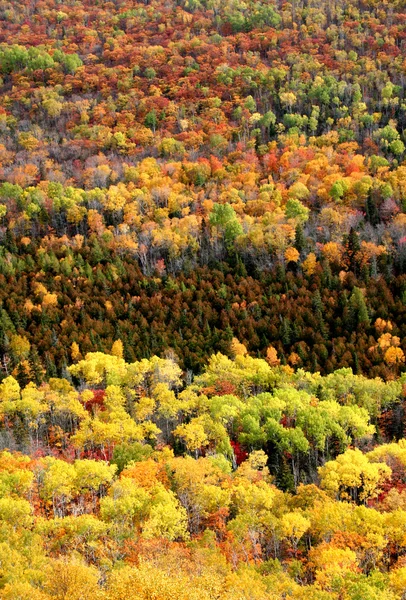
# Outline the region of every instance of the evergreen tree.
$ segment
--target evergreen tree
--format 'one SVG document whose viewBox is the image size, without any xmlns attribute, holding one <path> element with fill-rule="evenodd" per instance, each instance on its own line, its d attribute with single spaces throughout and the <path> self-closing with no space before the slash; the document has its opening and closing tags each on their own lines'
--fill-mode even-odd
<svg viewBox="0 0 406 600">
<path fill-rule="evenodd" d="M 370 326 L 370 320 L 364 296 L 360 288 L 354 286 L 354 288 L 349 301 L 351 316 L 351 320 L 357 325 Z"/>
<path fill-rule="evenodd" d="M 357 270 L 357 261 L 356 256 L 359 251 L 361 247 L 360 244 L 359 235 L 352 226 L 349 234 L 344 241 L 345 242 L 348 265 L 351 271 L 352 270 L 355 274 Z"/>
<path fill-rule="evenodd" d="M 366 200 L 365 208 L 366 210 L 366 220 L 374 226 L 378 225 L 380 222 L 380 217 L 375 198 L 372 191 L 370 192 Z"/>
<path fill-rule="evenodd" d="M 36 385 L 40 385 L 43 381 L 44 377 L 44 369 L 40 360 L 40 359 L 36 345 L 32 345 L 30 351 L 29 360 L 31 369 L 32 379 Z"/>
<path fill-rule="evenodd" d="M 306 238 L 305 238 L 302 225 L 298 223 L 295 230 L 295 239 L 294 246 L 298 251 L 300 253 L 302 252 L 305 246 L 306 242 Z"/>
</svg>

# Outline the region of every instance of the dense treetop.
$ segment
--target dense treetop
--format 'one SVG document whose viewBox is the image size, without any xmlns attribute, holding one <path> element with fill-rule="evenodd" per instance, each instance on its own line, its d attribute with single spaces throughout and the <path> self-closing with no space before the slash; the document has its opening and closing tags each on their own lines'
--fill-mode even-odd
<svg viewBox="0 0 406 600">
<path fill-rule="evenodd" d="M 404 0 L 230 0 L 0 1 L 0 597 L 5 600 L 297 600 L 406 600 L 406 374 L 406 215 L 405 90 L 406 10 Z"/>
<path fill-rule="evenodd" d="M 122 357 L 122 344 L 116 342 L 113 354 L 90 353 L 67 368 L 72 380 L 53 378 L 38 387 L 31 382 L 23 388 L 11 375 L 0 384 L 0 441 L 10 449 L 0 452 L 0 595 L 11 600 L 93 598 L 123 600 L 130 595 L 137 600 L 162 599 L 296 599 L 403 600 L 405 586 L 406 463 L 404 377 L 388 383 L 354 374 L 346 368 L 324 376 L 273 364 L 271 352 L 266 360 L 249 357 L 242 343 L 233 341 L 235 358 L 214 354 L 200 376 L 187 385 L 181 381 L 182 369 L 171 359 L 151 358 L 128 364 Z"/>
<path fill-rule="evenodd" d="M 173 351 L 184 368 L 198 373 L 214 350 L 231 355 L 231 338 L 236 335 L 252 355 L 265 356 L 269 345 L 274 345 L 282 362 L 328 373 L 341 366 L 390 379 L 403 367 L 406 332 L 405 312 L 406 204 L 404 61 L 406 19 L 403 2 L 356 1 L 228 2 L 51 2 L 1 4 L 0 27 L 0 331 L 1 377 L 13 372 L 24 380 L 61 375 L 72 357 L 70 346 L 77 343 L 79 352 L 109 351 L 115 339 L 122 339 L 127 361 Z M 375 325 L 377 320 L 388 322 L 387 329 Z M 15 336 L 26 338 L 24 351 Z"/>
</svg>

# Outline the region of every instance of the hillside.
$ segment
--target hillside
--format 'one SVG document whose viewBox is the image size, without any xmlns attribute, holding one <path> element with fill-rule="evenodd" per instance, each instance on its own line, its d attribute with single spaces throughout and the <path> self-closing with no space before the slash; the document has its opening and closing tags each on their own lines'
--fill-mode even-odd
<svg viewBox="0 0 406 600">
<path fill-rule="evenodd" d="M 32 0 L 0 1 L 0 600 L 406 600 L 406 5 L 404 0 Z"/>
<path fill-rule="evenodd" d="M 20 371 L 45 371 L 45 377 L 60 375 L 72 359 L 71 343 L 77 343 L 83 356 L 89 351 L 109 351 L 115 339 L 122 340 L 127 361 L 175 352 L 183 369 L 198 373 L 214 350 L 229 354 L 232 337 L 237 337 L 253 356 L 263 356 L 272 344 L 283 362 L 327 373 L 342 367 L 388 378 L 405 362 L 400 350 L 386 358 L 379 348 L 379 319 L 392 321 L 393 334 L 404 348 L 405 335 L 406 180 L 404 135 L 405 119 L 404 78 L 405 16 L 403 2 L 306 2 L 289 3 L 183 2 L 34 4 L 3 3 L 0 27 L 1 124 L 0 175 L 1 256 L 0 261 L 0 352 L 9 372 L 19 368 L 22 356 L 11 341 L 16 334 L 29 340 L 31 355 Z"/>
</svg>

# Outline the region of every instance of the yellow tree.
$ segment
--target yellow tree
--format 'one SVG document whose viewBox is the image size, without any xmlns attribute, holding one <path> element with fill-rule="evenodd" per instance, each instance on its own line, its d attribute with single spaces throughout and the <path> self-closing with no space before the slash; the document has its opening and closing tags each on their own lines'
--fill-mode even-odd
<svg viewBox="0 0 406 600">
<path fill-rule="evenodd" d="M 328 461 L 324 466 L 319 468 L 319 474 L 321 482 L 321 487 L 329 492 L 338 498 L 351 500 L 355 502 L 365 502 L 371 498 L 375 498 L 380 492 L 380 487 L 391 475 L 392 471 L 386 464 L 378 463 L 371 463 L 366 456 L 358 449 L 350 449 L 338 456 L 336 460 Z"/>
</svg>

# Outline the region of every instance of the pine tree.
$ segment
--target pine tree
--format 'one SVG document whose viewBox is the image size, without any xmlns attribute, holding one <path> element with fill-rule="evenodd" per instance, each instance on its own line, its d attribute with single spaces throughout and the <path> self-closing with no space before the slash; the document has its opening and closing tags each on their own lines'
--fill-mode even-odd
<svg viewBox="0 0 406 600">
<path fill-rule="evenodd" d="M 286 346 L 290 344 L 291 342 L 291 331 L 290 320 L 285 318 L 283 318 L 280 330 L 280 335 L 282 343 Z"/>
<path fill-rule="evenodd" d="M 47 352 L 45 361 L 46 363 L 46 374 L 47 378 L 54 378 L 58 377 L 57 369 L 54 360 Z"/>
<path fill-rule="evenodd" d="M 354 286 L 350 299 L 350 308 L 352 319 L 357 325 L 361 325 L 370 326 L 370 320 L 364 296 L 360 288 Z"/>
<path fill-rule="evenodd" d="M 32 376 L 32 379 L 38 387 L 42 383 L 44 379 L 44 369 L 40 360 L 39 354 L 37 349 L 35 345 L 31 345 L 29 358 Z"/>
<path fill-rule="evenodd" d="M 21 361 L 18 365 L 17 369 L 16 378 L 21 388 L 25 388 L 27 386 L 31 379 L 29 371 L 29 366 L 26 361 Z"/>
<path fill-rule="evenodd" d="M 319 289 L 317 289 L 313 297 L 312 303 L 314 311 L 318 324 L 319 330 L 325 339 L 329 338 L 328 337 L 328 330 L 327 326 L 323 317 L 324 307 L 321 297 Z"/>
<path fill-rule="evenodd" d="M 366 220 L 374 226 L 378 225 L 380 222 L 380 217 L 375 198 L 374 199 L 373 193 L 370 192 L 366 200 L 365 208 L 366 210 Z"/>
<path fill-rule="evenodd" d="M 296 225 L 295 235 L 295 239 L 294 246 L 298 251 L 300 253 L 302 252 L 305 246 L 306 242 L 306 238 L 305 238 L 302 225 L 300 223 Z"/>
<path fill-rule="evenodd" d="M 348 236 L 346 240 L 345 239 L 346 253 L 347 254 L 349 269 L 356 273 L 357 268 L 357 263 L 356 256 L 360 249 L 360 245 L 359 236 L 353 227 L 352 227 Z"/>
</svg>

